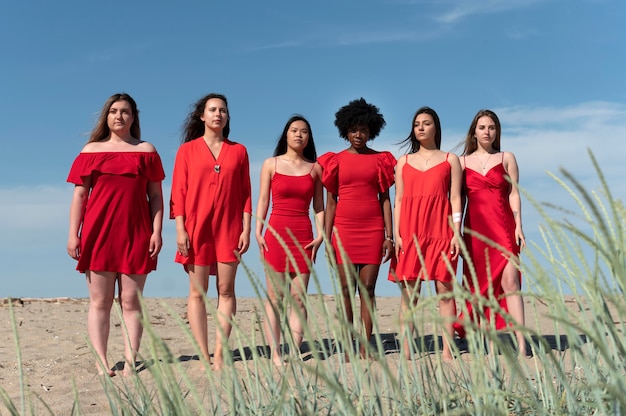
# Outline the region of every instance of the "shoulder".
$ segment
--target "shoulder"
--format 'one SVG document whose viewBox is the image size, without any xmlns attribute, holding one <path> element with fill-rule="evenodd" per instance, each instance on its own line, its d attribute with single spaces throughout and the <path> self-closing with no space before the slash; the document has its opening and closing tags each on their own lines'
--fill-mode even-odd
<svg viewBox="0 0 626 416">
<path fill-rule="evenodd" d="M 93 153 L 102 151 L 102 142 L 90 142 L 86 144 L 85 144 L 81 151 L 81 152 L 86 153 Z"/>
<path fill-rule="evenodd" d="M 262 171 L 264 172 L 271 171 L 269 172 L 273 171 L 276 162 L 276 158 L 274 157 L 270 157 L 270 158 L 265 159 L 262 165 Z"/>
<path fill-rule="evenodd" d="M 137 150 L 141 152 L 153 153 L 157 152 L 155 147 L 151 143 L 146 141 L 141 141 L 137 146 Z"/>
<path fill-rule="evenodd" d="M 397 157 L 396 166 L 398 168 L 400 168 L 406 164 L 409 157 L 410 159 L 412 155 L 410 154 L 408 155 L 401 155 L 398 159 Z"/>
<path fill-rule="evenodd" d="M 447 159 L 449 163 L 460 163 L 460 158 L 455 154 L 451 152 L 447 153 Z"/>
</svg>

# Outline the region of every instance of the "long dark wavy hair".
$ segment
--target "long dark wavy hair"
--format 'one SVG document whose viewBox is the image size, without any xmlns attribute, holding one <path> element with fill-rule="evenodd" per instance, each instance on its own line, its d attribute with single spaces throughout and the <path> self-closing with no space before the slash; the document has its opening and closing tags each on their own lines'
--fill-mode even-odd
<svg viewBox="0 0 626 416">
<path fill-rule="evenodd" d="M 274 151 L 274 156 L 279 156 L 285 154 L 287 151 L 287 133 L 292 123 L 297 121 L 301 121 L 305 122 L 309 131 L 309 136 L 307 145 L 304 150 L 303 153 L 304 158 L 312 162 L 315 162 L 317 158 L 312 129 L 307 119 L 301 115 L 296 114 L 291 117 L 287 122 L 280 137 L 279 138 L 276 147 Z"/>
<path fill-rule="evenodd" d="M 225 126 L 222 131 L 222 135 L 226 138 L 229 138 L 230 128 L 230 113 L 228 110 L 228 103 L 226 98 L 224 95 L 216 93 L 211 93 L 199 99 L 192 107 L 192 111 L 188 115 L 182 127 L 182 143 L 189 142 L 205 134 L 205 125 L 201 118 L 205 109 L 207 101 L 214 98 L 222 100 L 225 104 L 227 109 L 228 119 Z"/>
<path fill-rule="evenodd" d="M 478 121 L 481 117 L 486 116 L 490 118 L 494 121 L 496 129 L 496 136 L 492 145 L 493 149 L 499 152 L 500 151 L 501 133 L 501 125 L 498 116 L 492 111 L 488 109 L 481 109 L 475 116 L 470 126 L 465 139 L 465 146 L 462 155 L 468 155 L 477 150 L 477 139 L 475 136 L 475 132 Z"/>
<path fill-rule="evenodd" d="M 133 118 L 133 123 L 131 124 L 130 131 L 131 136 L 136 139 L 140 139 L 141 135 L 140 126 L 139 113 L 136 102 L 129 94 L 123 93 L 117 93 L 108 98 L 104 104 L 97 122 L 89 137 L 88 143 L 94 142 L 98 142 L 106 140 L 110 137 L 110 129 L 107 122 L 109 112 L 111 107 L 115 102 L 122 101 L 126 101 L 130 104 Z"/>
<path fill-rule="evenodd" d="M 343 139 L 348 140 L 348 131 L 352 128 L 362 125 L 368 126 L 370 134 L 369 141 L 377 137 L 386 123 L 378 107 L 368 103 L 362 98 L 352 101 L 338 110 L 335 115 L 336 119 L 334 124 L 338 128 L 339 134 Z"/>
<path fill-rule="evenodd" d="M 409 153 L 415 153 L 419 151 L 420 147 L 420 141 L 416 138 L 414 130 L 414 126 L 416 118 L 421 114 L 428 114 L 433 118 L 436 129 L 435 142 L 437 149 L 441 149 L 441 142 L 442 138 L 441 129 L 441 125 L 439 117 L 435 110 L 429 107 L 425 106 L 418 109 L 414 115 L 412 119 L 411 126 L 411 130 L 409 135 L 406 139 L 399 143 L 403 147 L 409 148 Z"/>
</svg>

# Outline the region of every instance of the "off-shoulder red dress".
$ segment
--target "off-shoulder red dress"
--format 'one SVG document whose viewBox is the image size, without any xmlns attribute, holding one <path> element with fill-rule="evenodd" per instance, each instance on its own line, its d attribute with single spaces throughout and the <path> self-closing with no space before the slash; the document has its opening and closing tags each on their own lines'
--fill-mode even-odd
<svg viewBox="0 0 626 416">
<path fill-rule="evenodd" d="M 165 177 L 160 157 L 156 152 L 103 152 L 99 153 L 80 153 L 73 163 L 67 181 L 82 186 L 86 178 L 90 178 L 91 187 L 86 206 L 80 232 L 81 241 L 80 256 L 76 269 L 81 272 L 89 270 L 115 272 L 126 274 L 146 274 L 156 269 L 157 261 L 149 257 L 149 244 L 152 231 L 152 222 L 147 193 L 148 181 L 159 182 Z"/>
<path fill-rule="evenodd" d="M 392 270 L 389 274 L 389 281 L 401 280 L 414 281 L 418 279 L 423 280 L 438 280 L 444 282 L 452 282 L 453 276 L 449 271 L 444 258 L 452 263 L 452 268 L 456 271 L 457 261 L 451 261 L 450 245 L 454 232 L 449 223 L 451 208 L 449 197 L 451 178 L 451 167 L 447 160 L 448 154 L 445 161 L 424 171 L 419 170 L 411 166 L 408 162 L 404 164 L 402 171 L 404 185 L 401 206 L 400 218 L 394 221 L 399 221 L 399 230 L 403 245 L 403 250 L 392 264 Z"/>
<path fill-rule="evenodd" d="M 173 173 L 170 207 L 170 219 L 183 215 L 185 225 L 190 241 L 189 255 L 185 257 L 176 252 L 175 261 L 184 265 L 216 266 L 217 262 L 232 262 L 237 261 L 238 240 L 243 230 L 243 212 L 251 213 L 251 190 L 248 153 L 243 145 L 225 139 L 217 160 L 201 137 L 182 144 L 177 153 Z"/>
<path fill-rule="evenodd" d="M 341 264 L 345 263 L 340 246 L 347 257 L 345 260 L 353 264 L 380 264 L 382 260 L 382 246 L 385 236 L 382 207 L 378 195 L 388 190 L 394 184 L 394 168 L 397 161 L 390 152 L 381 152 L 365 154 L 353 153 L 345 150 L 339 153 L 327 153 L 319 157 L 317 161 L 323 168 L 322 182 L 327 190 L 338 197 L 334 223 L 339 239 L 333 234 L 332 242 L 337 262 Z"/>
</svg>

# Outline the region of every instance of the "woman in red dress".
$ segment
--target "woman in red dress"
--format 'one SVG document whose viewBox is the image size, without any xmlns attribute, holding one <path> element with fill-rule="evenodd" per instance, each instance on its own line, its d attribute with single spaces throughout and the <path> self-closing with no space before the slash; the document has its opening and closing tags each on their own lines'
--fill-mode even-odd
<svg viewBox="0 0 626 416">
<path fill-rule="evenodd" d="M 315 261 L 317 251 L 323 240 L 324 206 L 321 178 L 322 172 L 321 168 L 316 162 L 316 152 L 310 123 L 303 116 L 293 116 L 288 121 L 278 141 L 273 157 L 264 162 L 261 172 L 259 198 L 257 208 L 256 237 L 261 253 L 261 257 L 265 260 L 268 297 L 265 307 L 266 311 L 266 337 L 270 342 L 273 364 L 280 366 L 284 364 L 279 349 L 280 333 L 279 314 L 285 291 L 289 290 L 296 309 L 292 307 L 289 318 L 289 324 L 295 347 L 299 348 L 303 338 L 303 326 L 306 321 L 306 309 L 303 301 L 307 291 L 310 273 L 310 263 Z M 309 209 L 312 201 L 318 237 L 313 238 Z M 263 235 L 264 222 L 269 208 L 271 191 L 272 209 L 267 229 Z"/>
<path fill-rule="evenodd" d="M 213 368 L 220 370 L 223 366 L 223 346 L 232 329 L 232 320 L 236 312 L 235 277 L 240 256 L 248 250 L 251 224 L 251 191 L 248 154 L 244 146 L 229 140 L 229 115 L 226 97 L 219 94 L 209 94 L 196 102 L 185 123 L 183 141 L 177 153 L 174 167 L 170 205 L 170 217 L 176 221 L 177 239 L 177 251 L 175 261 L 184 265 L 190 280 L 190 290 L 188 298 L 188 317 L 191 330 L 206 362 L 211 363 L 208 348 L 205 298 L 208 287 L 209 275 L 215 274 L 218 295 L 216 341 Z"/>
<path fill-rule="evenodd" d="M 410 313 L 417 303 L 422 281 L 434 280 L 437 294 L 443 295 L 439 300 L 439 311 L 444 321 L 444 326 L 442 358 L 447 361 L 453 360 L 449 344 L 454 338 L 453 323 L 456 317 L 455 298 L 445 296 L 453 292 L 453 281 L 456 269 L 460 246 L 456 236 L 460 234 L 461 218 L 461 194 L 462 172 L 457 155 L 441 151 L 441 125 L 437 113 L 429 107 L 422 107 L 414 114 L 411 133 L 404 143 L 410 147 L 410 153 L 399 158 L 397 163 L 395 181 L 396 189 L 394 209 L 395 219 L 394 227 L 396 263 L 390 272 L 389 280 L 401 283 L 402 297 L 400 313 L 401 333 L 404 340 L 402 347 L 406 358 L 410 359 L 410 344 L 407 335 L 412 335 L 414 328 Z M 450 224 L 451 218 L 457 234 Z"/>
<path fill-rule="evenodd" d="M 67 247 L 68 254 L 78 261 L 77 270 L 86 274 L 90 298 L 87 322 L 88 336 L 98 358 L 96 365 L 99 374 L 115 375 L 107 360 L 107 346 L 110 327 L 110 312 L 115 296 L 116 281 L 118 286 L 118 295 L 124 323 L 125 359 L 124 374 L 129 375 L 135 368 L 135 358 L 140 345 L 143 330 L 140 317 L 142 311 L 139 299 L 149 272 L 156 269 L 158 254 L 162 246 L 163 201 L 161 187 L 164 174 L 160 158 L 153 145 L 140 139 L 139 115 L 135 101 L 128 94 L 115 94 L 105 102 L 101 114 L 89 140 L 73 163 L 67 181 L 75 184 L 70 210 L 69 237 Z"/>
<path fill-rule="evenodd" d="M 473 310 L 474 304 L 467 301 L 468 318 L 461 317 L 455 328 L 460 335 L 464 336 L 463 319 L 485 320 L 481 325 L 489 324 L 490 320 L 496 329 L 503 329 L 513 324 L 523 326 L 525 322 L 523 300 L 520 294 L 521 282 L 521 274 L 519 270 L 519 254 L 526 244 L 522 228 L 521 209 L 521 198 L 517 187 L 519 172 L 515 157 L 512 153 L 500 151 L 501 126 L 497 115 L 489 110 L 481 110 L 476 115 L 471 124 L 466 138 L 464 151 L 460 161 L 465 175 L 464 191 L 467 198 L 467 204 L 464 222 L 465 242 L 470 258 L 464 262 L 464 285 L 474 294 L 484 297 L 495 297 L 504 311 L 508 311 L 514 322 L 507 323 L 502 315 L 487 308 L 481 311 Z M 524 337 L 522 331 L 515 331 L 520 356 L 525 356 L 527 352 Z M 475 271 L 475 281 L 472 275 L 472 266 Z"/>
<path fill-rule="evenodd" d="M 327 236 L 332 242 L 337 263 L 345 315 L 350 324 L 353 320 L 353 309 L 350 287 L 354 287 L 359 291 L 361 320 L 364 327 L 366 340 L 370 340 L 373 327 L 371 313 L 375 311 L 375 287 L 381 262 L 387 262 L 393 255 L 392 219 L 389 189 L 394 184 L 394 168 L 396 161 L 391 152 L 378 152 L 368 147 L 367 143 L 377 137 L 386 122 L 377 108 L 360 98 L 337 110 L 335 123 L 341 137 L 350 144 L 349 148 L 339 153 L 326 153 L 317 159 L 323 170 L 323 183 L 327 190 L 327 201 L 325 217 L 325 229 Z M 360 346 L 361 357 L 367 356 L 365 345 Z M 357 278 L 365 294 L 356 283 Z"/>
</svg>

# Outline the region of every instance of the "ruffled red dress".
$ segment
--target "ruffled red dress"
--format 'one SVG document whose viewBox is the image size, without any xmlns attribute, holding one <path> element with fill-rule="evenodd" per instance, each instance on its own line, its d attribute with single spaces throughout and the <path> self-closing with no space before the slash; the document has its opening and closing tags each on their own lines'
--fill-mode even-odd
<svg viewBox="0 0 626 416">
<path fill-rule="evenodd" d="M 310 173 L 300 176 L 285 175 L 275 172 L 271 180 L 272 210 L 266 231 L 264 236 L 268 249 L 264 254 L 265 261 L 277 272 L 306 273 L 310 272 L 307 260 L 311 257 L 312 249 L 304 250 L 305 256 L 302 249 L 313 240 L 312 224 L 309 214 L 309 209 L 315 190 L 315 181 Z M 293 259 L 288 254 L 292 255 Z"/>
<path fill-rule="evenodd" d="M 251 190 L 248 153 L 243 145 L 225 139 L 217 160 L 202 137 L 182 144 L 177 152 L 173 174 L 170 204 L 170 219 L 183 215 L 186 230 L 189 236 L 191 246 L 187 258 L 176 252 L 175 262 L 185 265 L 191 264 L 203 266 L 211 266 L 211 274 L 215 273 L 216 262 L 237 262 L 238 241 L 243 229 L 243 212 L 251 213 Z"/>
<path fill-rule="evenodd" d="M 74 161 L 66 181 L 82 186 L 86 178 L 90 178 L 91 187 L 84 213 L 80 233 L 81 242 L 80 255 L 76 269 L 82 273 L 88 270 L 114 272 L 126 274 L 146 274 L 156 269 L 157 261 L 149 257 L 149 245 L 152 232 L 152 222 L 147 192 L 148 182 L 161 182 L 165 176 L 159 155 L 155 152 L 103 152 L 99 153 L 80 153 Z"/>
<path fill-rule="evenodd" d="M 327 153 L 319 157 L 317 161 L 323 168 L 322 182 L 327 190 L 337 196 L 337 203 L 334 224 L 338 237 L 333 233 L 332 243 L 338 265 L 345 262 L 341 252 L 345 253 L 347 261 L 353 264 L 380 264 L 382 260 L 382 245 L 385 235 L 382 207 L 378 195 L 388 190 L 394 183 L 394 168 L 396 164 L 396 160 L 390 152 L 384 152 L 365 154 L 352 153 L 345 150 L 339 153 Z"/>
<path fill-rule="evenodd" d="M 449 271 L 444 258 L 452 263 L 452 268 L 456 270 L 457 261 L 451 261 L 450 242 L 455 233 L 448 223 L 452 211 L 449 199 L 451 180 L 451 167 L 447 160 L 449 153 L 445 161 L 424 171 L 420 171 L 407 163 L 403 165 L 402 176 L 404 185 L 400 212 L 399 227 L 400 235 L 403 245 L 403 250 L 392 263 L 392 269 L 389 274 L 389 280 L 394 281 L 401 280 L 414 281 L 418 279 L 423 280 L 438 280 L 444 282 L 452 282 L 453 276 Z"/>
<path fill-rule="evenodd" d="M 508 175 L 502 163 L 491 168 L 484 177 L 478 172 L 466 167 L 464 171 L 465 178 L 464 182 L 467 204 L 464 227 L 494 242 L 503 248 L 496 248 L 475 236 L 465 233 L 464 240 L 476 273 L 476 285 L 474 283 L 468 262 L 464 262 L 464 282 L 468 290 L 476 295 L 488 298 L 492 296 L 498 299 L 499 305 L 504 311 L 508 311 L 507 304 L 501 282 L 503 272 L 511 257 L 504 254 L 502 250 L 507 251 L 515 256 L 519 256 L 519 247 L 515 241 L 515 220 L 509 202 L 509 194 L 511 185 L 504 177 Z M 503 316 L 494 312 L 487 307 L 481 312 L 487 321 L 495 320 L 494 324 L 496 329 L 506 328 L 507 324 Z M 473 303 L 468 301 L 466 305 L 469 312 L 469 319 L 480 319 L 480 315 L 473 312 Z M 454 326 L 461 337 L 465 332 L 462 326 L 463 316 L 459 316 L 459 320 Z"/>
</svg>

